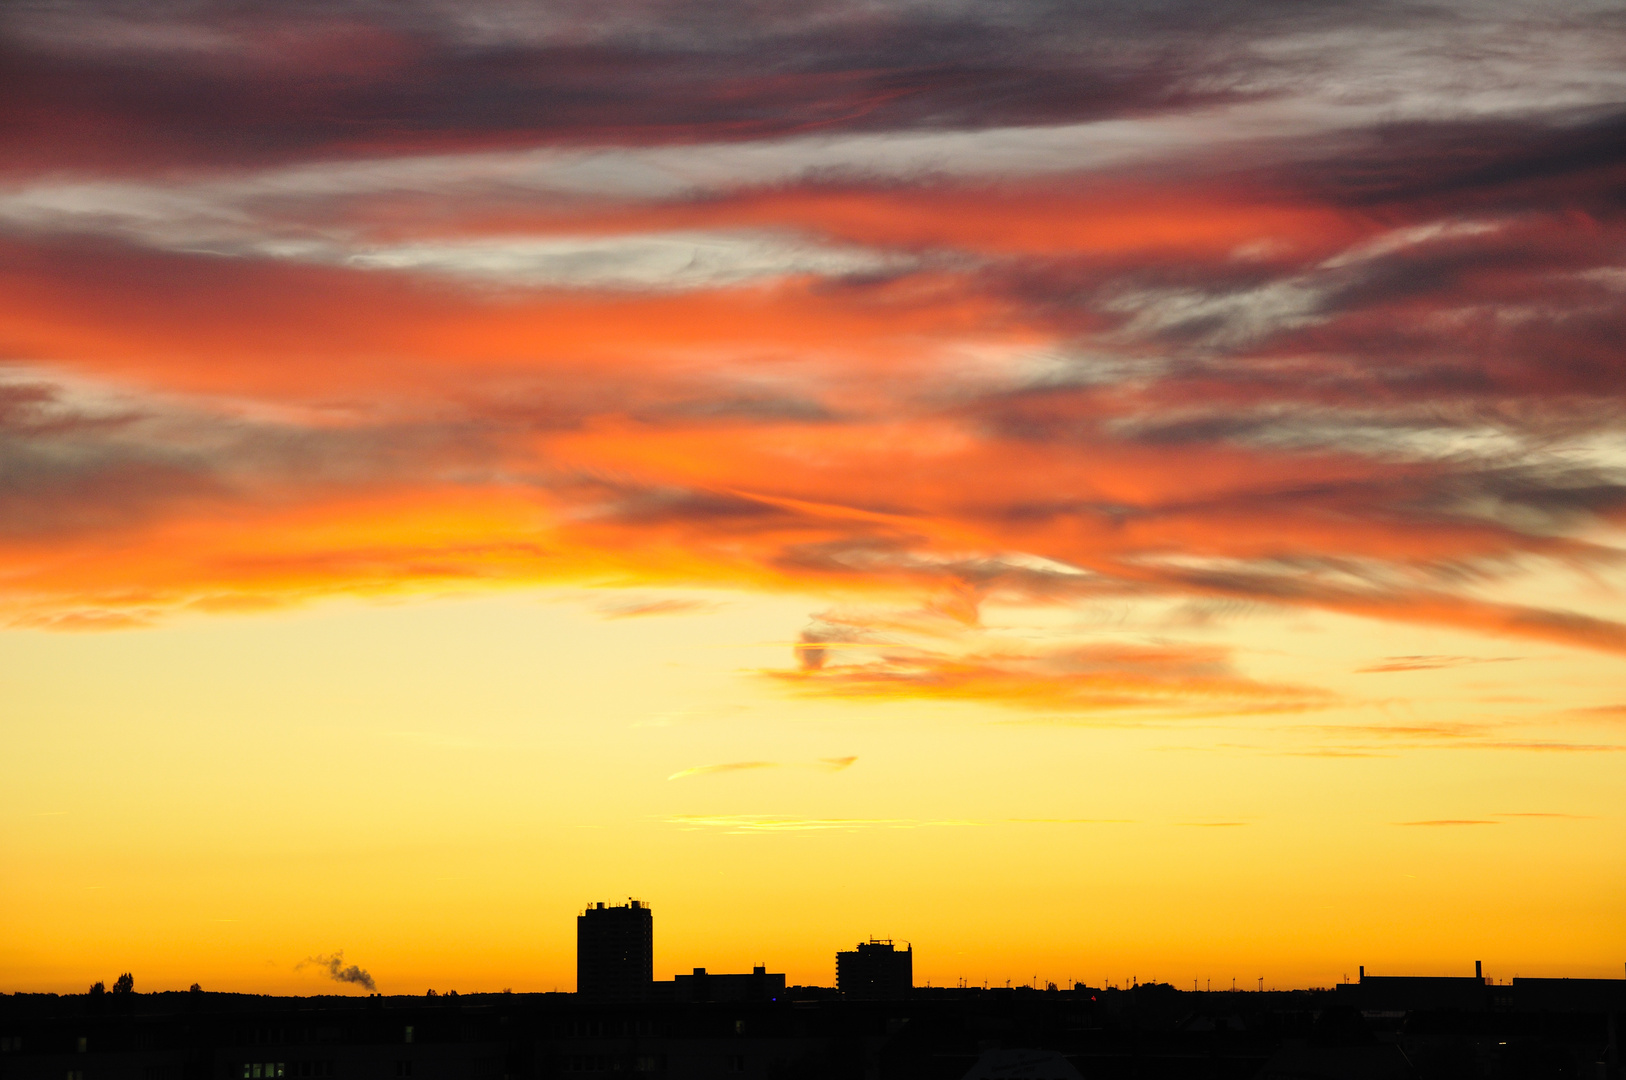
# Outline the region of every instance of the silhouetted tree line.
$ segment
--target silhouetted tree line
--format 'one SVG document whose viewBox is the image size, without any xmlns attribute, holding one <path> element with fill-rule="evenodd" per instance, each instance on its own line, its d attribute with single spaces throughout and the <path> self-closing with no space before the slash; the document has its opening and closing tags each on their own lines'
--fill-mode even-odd
<svg viewBox="0 0 1626 1080">
<path fill-rule="evenodd" d="M 125 995 L 133 993 L 134 984 L 133 975 L 128 972 L 121 974 L 114 982 L 111 993 L 115 995 Z M 93 998 L 99 998 L 108 992 L 103 981 L 97 981 L 88 988 L 88 994 Z"/>
<path fill-rule="evenodd" d="M 116 979 L 110 992 L 102 981 L 95 982 L 87 990 L 88 995 L 94 999 L 100 999 L 108 995 L 123 995 L 134 994 L 134 981 L 132 973 L 125 972 Z M 188 987 L 190 992 L 196 994 L 202 993 L 202 988 L 199 983 L 195 982 Z"/>
</svg>

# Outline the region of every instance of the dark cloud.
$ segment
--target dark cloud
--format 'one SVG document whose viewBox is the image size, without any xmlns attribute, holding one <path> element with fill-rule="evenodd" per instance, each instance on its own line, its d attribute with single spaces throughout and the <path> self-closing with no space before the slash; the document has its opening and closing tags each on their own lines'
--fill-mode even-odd
<svg viewBox="0 0 1626 1080">
<path fill-rule="evenodd" d="M 800 668 L 804 671 L 817 671 L 823 667 L 827 659 L 828 651 L 822 642 L 814 641 L 808 641 L 804 630 L 803 640 L 795 646 L 796 659 Z"/>
<path fill-rule="evenodd" d="M 757 530 L 796 521 L 795 514 L 763 501 L 729 493 L 668 488 L 628 491 L 614 501 L 601 504 L 594 514 L 630 526 L 669 526 L 692 527 L 701 531 Z"/>
<path fill-rule="evenodd" d="M 135 430 L 148 418 L 118 405 L 89 411 L 66 401 L 62 388 L 45 383 L 0 383 L 0 536 L 15 540 L 36 540 L 132 527 L 181 502 L 222 495 L 222 487 L 203 462 L 142 441 Z"/>
<path fill-rule="evenodd" d="M 0 382 L 0 537 L 27 543 L 115 534 L 183 516 L 225 517 L 244 504 L 277 500 L 294 487 L 302 500 L 425 475 L 425 470 L 471 483 L 492 475 L 493 448 L 484 426 L 467 421 L 352 424 L 326 427 L 270 417 L 248 418 L 216 402 L 161 397 L 48 381 Z"/>
<path fill-rule="evenodd" d="M 1491 213 L 1550 208 L 1555 201 L 1579 204 L 1580 208 L 1619 212 L 1622 204 L 1617 181 L 1626 164 L 1626 117 L 1616 107 L 1559 125 L 1518 118 L 1490 118 L 1473 122 L 1413 122 L 1373 127 L 1362 146 L 1340 146 L 1335 154 L 1320 159 L 1312 155 L 1292 168 L 1291 180 L 1313 198 L 1371 210 L 1411 207 L 1428 211 Z"/>
<path fill-rule="evenodd" d="M 7 132 L 13 169 L 187 161 L 201 164 L 507 145 L 660 143 L 750 139 L 799 133 L 1042 125 L 1151 114 L 1300 92 L 1329 66 L 1345 63 L 1359 34 L 1411 32 L 1423 43 L 1412 64 L 1487 72 L 1481 52 L 1507 45 L 1486 35 L 1577 33 L 1576 19 L 1531 9 L 1463 14 L 1446 5 L 1098 0 L 1086 3 L 1023 0 L 998 6 L 928 3 L 629 3 L 615 8 L 571 3 L 238 3 L 19 2 L 0 18 L 0 128 Z M 1485 165 L 1464 140 L 1461 183 L 1503 183 L 1541 169 Z M 1379 172 L 1340 178 L 1339 186 L 1375 195 L 1418 183 Z M 1380 63 L 1348 72 L 1348 78 L 1396 77 Z M 1593 11 L 1594 30 L 1619 33 L 1618 21 Z M 1401 145 L 1412 132 L 1400 128 L 1388 140 Z"/>
<path fill-rule="evenodd" d="M 821 403 L 804 397 L 759 395 L 730 396 L 719 394 L 671 401 L 637 414 L 639 418 L 660 422 L 680 421 L 686 419 L 705 421 L 769 422 L 774 421 L 815 422 L 834 420 L 836 416 Z"/>
<path fill-rule="evenodd" d="M 933 5 L 812 5 L 792 11 L 779 4 L 632 5 L 617 17 L 558 5 L 471 5 L 456 13 L 433 4 L 233 5 L 200 11 L 188 5 L 14 4 L 3 24 L 4 124 L 21 163 L 88 163 L 135 155 L 150 160 L 252 160 L 385 149 L 447 149 L 532 142 L 660 142 L 750 138 L 812 131 L 1055 123 L 1190 105 L 1236 95 L 1216 33 L 1235 34 L 1239 22 L 1266 22 L 1239 9 L 1223 19 L 1204 5 L 1010 5 L 998 15 Z M 107 146 L 110 132 L 120 133 L 123 147 Z"/>
<path fill-rule="evenodd" d="M 813 672 L 822 669 L 829 658 L 832 645 L 859 643 L 864 641 L 866 636 L 862 628 L 824 620 L 816 620 L 801 631 L 794 652 L 800 671 Z"/>
</svg>

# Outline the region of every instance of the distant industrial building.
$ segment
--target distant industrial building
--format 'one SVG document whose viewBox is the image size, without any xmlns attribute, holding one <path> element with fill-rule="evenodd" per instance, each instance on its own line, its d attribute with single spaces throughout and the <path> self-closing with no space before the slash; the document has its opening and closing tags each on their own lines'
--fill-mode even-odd
<svg viewBox="0 0 1626 1080">
<path fill-rule="evenodd" d="M 1358 982 L 1338 984 L 1335 989 L 1337 1001 L 1371 1015 L 1399 1016 L 1416 1012 L 1454 1011 L 1462 1014 L 1507 1011 L 1561 1013 L 1609 1012 L 1626 1013 L 1626 980 L 1575 978 L 1519 978 L 1500 982 L 1484 977 L 1482 963 L 1475 961 L 1475 976 L 1370 976 L 1362 965 Z"/>
<path fill-rule="evenodd" d="M 1424 1009 L 1457 1009 L 1471 1011 L 1486 1008 L 1494 995 L 1483 974 L 1482 963 L 1475 962 L 1475 976 L 1369 976 L 1362 965 L 1359 981 L 1353 984 L 1339 984 L 1337 990 L 1343 998 L 1368 1009 L 1377 1008 L 1408 1011 Z"/>
<path fill-rule="evenodd" d="M 611 1002 L 642 1001 L 648 999 L 653 981 L 653 946 L 652 915 L 649 906 L 636 899 L 621 906 L 591 905 L 577 917 L 577 992 L 589 1000 Z"/>
<path fill-rule="evenodd" d="M 837 988 L 843 997 L 864 1000 L 890 1000 L 908 997 L 913 989 L 912 946 L 897 951 L 890 939 L 873 939 L 858 944 L 855 950 L 838 952 L 836 960 Z"/>
<path fill-rule="evenodd" d="M 749 974 L 711 973 L 702 967 L 694 968 L 692 974 L 675 976 L 672 984 L 672 1000 L 679 1002 L 761 1002 L 776 1001 L 785 996 L 786 976 L 782 973 L 768 973 L 765 966 L 758 965 Z"/>
</svg>

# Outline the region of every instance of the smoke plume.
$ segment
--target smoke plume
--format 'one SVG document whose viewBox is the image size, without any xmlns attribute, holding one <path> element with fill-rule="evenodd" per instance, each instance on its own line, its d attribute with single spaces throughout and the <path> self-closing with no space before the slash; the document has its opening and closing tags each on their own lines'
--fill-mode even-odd
<svg viewBox="0 0 1626 1080">
<path fill-rule="evenodd" d="M 329 977 L 336 982 L 357 984 L 369 991 L 376 991 L 376 983 L 371 974 L 354 963 L 346 967 L 343 963 L 343 951 L 339 950 L 329 955 L 310 957 L 296 965 L 296 970 L 308 965 L 314 965 L 324 969 Z"/>
</svg>

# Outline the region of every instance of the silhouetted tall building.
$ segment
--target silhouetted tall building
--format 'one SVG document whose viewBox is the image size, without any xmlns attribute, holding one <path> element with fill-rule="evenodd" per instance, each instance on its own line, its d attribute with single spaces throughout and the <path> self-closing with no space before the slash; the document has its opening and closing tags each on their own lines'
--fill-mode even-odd
<svg viewBox="0 0 1626 1080">
<path fill-rule="evenodd" d="M 578 917 L 578 993 L 587 998 L 603 1001 L 635 1001 L 647 999 L 653 982 L 652 914 L 648 906 L 636 899 L 623 906 L 606 906 L 603 902 L 590 906 Z"/>
<path fill-rule="evenodd" d="M 837 989 L 845 997 L 857 999 L 892 999 L 908 997 L 913 988 L 912 963 L 912 945 L 904 950 L 895 950 L 891 939 L 871 939 L 858 945 L 854 951 L 838 952 L 836 961 Z"/>
</svg>

